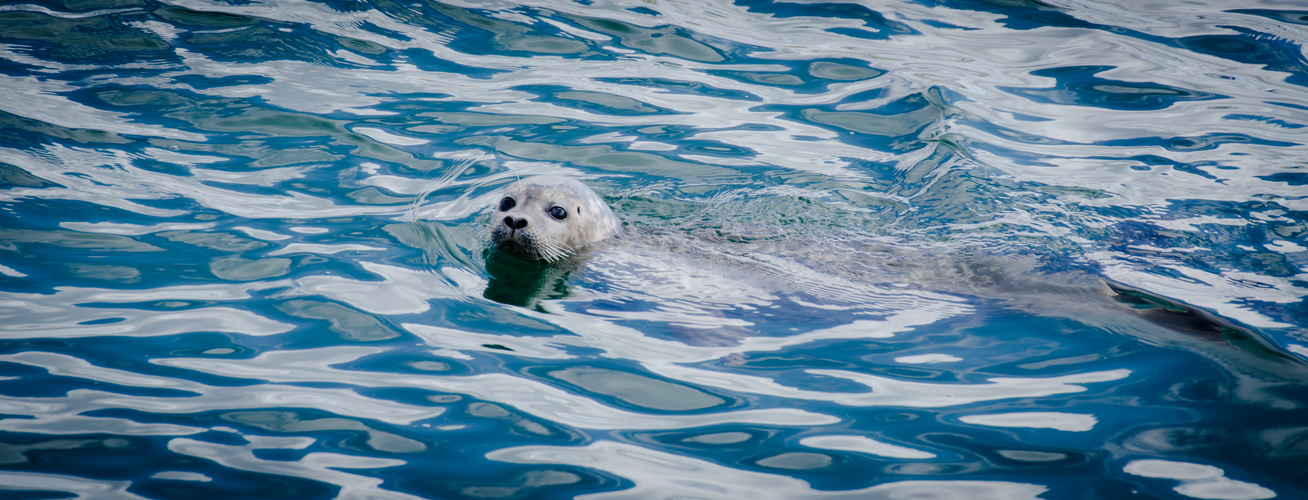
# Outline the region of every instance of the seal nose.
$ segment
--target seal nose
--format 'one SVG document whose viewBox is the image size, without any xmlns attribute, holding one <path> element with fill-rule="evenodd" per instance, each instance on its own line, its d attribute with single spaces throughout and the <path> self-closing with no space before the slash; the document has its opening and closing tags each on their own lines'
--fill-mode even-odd
<svg viewBox="0 0 1308 500">
<path fill-rule="evenodd" d="M 504 221 L 505 225 L 513 229 L 521 229 L 527 226 L 527 221 L 524 217 L 516 220 L 510 216 L 505 216 Z"/>
</svg>

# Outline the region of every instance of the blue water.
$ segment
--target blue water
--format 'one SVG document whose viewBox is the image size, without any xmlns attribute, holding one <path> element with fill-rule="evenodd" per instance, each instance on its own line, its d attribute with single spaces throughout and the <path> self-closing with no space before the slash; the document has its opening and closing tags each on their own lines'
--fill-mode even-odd
<svg viewBox="0 0 1308 500">
<path fill-rule="evenodd" d="M 0 7 L 0 498 L 440 498 L 684 498 L 1225 499 L 1308 498 L 1308 59 L 1308 10 L 1282 2 L 905 1 L 901 2 L 580 2 L 34 1 Z M 557 267 L 516 260 L 486 249 L 487 225 L 500 188 L 535 173 L 573 176 L 595 188 L 626 223 L 625 235 Z"/>
</svg>

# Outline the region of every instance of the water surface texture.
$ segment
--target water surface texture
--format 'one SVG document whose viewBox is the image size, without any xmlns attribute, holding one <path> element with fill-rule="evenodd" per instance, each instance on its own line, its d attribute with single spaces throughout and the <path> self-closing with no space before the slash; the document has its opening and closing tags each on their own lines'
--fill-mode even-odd
<svg viewBox="0 0 1308 500">
<path fill-rule="evenodd" d="M 0 498 L 758 499 L 1247 499 L 1308 498 L 1308 59 L 1308 9 L 1287 0 L 1144 2 L 1053 0 L 831 2 L 711 1 L 22 1 L 0 4 Z M 518 177 L 567 174 L 592 186 L 626 223 L 626 234 L 557 267 L 485 250 L 498 191 Z"/>
</svg>

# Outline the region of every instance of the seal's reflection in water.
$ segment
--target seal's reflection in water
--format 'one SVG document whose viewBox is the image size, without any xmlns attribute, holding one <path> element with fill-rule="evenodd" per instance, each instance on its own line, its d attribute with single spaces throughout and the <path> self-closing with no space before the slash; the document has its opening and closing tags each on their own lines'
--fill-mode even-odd
<svg viewBox="0 0 1308 500">
<path fill-rule="evenodd" d="M 571 272 L 576 266 L 571 262 L 563 262 L 552 264 L 543 260 L 521 258 L 494 248 L 488 248 L 483 253 L 489 280 L 483 294 L 484 298 L 500 303 L 540 310 L 540 301 L 568 297 L 567 281 Z"/>
</svg>

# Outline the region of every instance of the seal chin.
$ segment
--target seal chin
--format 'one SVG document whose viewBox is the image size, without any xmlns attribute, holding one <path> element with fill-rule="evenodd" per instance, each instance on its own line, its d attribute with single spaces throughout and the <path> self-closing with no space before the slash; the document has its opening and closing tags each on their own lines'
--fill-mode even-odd
<svg viewBox="0 0 1308 500">
<path fill-rule="evenodd" d="M 515 241 L 511 240 L 505 240 L 497 245 L 498 250 L 518 257 L 534 259 L 538 257 L 527 248 Z"/>
</svg>

